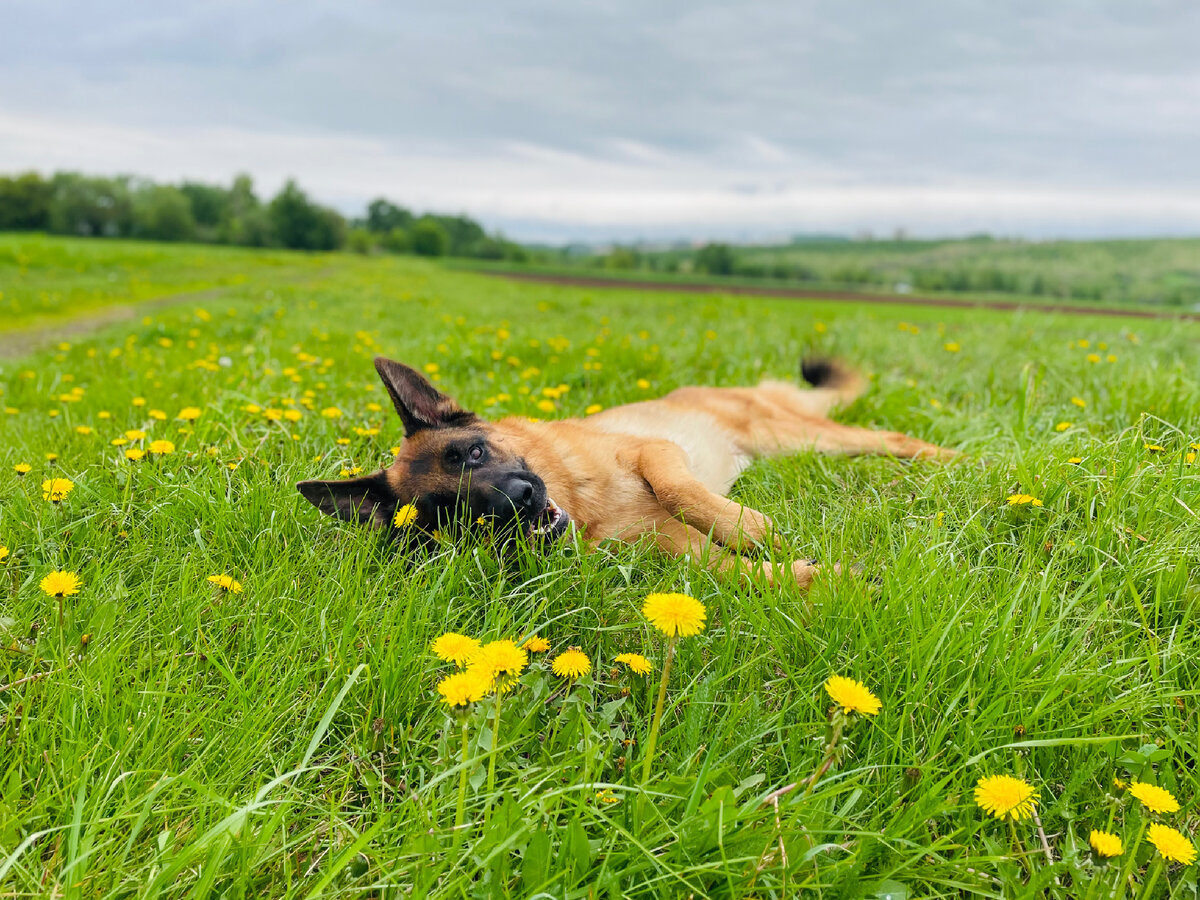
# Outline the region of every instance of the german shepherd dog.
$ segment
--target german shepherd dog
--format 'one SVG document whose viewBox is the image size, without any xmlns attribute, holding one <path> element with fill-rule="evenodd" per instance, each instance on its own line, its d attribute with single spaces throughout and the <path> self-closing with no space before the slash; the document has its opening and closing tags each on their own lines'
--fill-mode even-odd
<svg viewBox="0 0 1200 900">
<path fill-rule="evenodd" d="M 767 380 L 754 387 L 683 387 L 657 399 L 620 406 L 580 419 L 536 421 L 518 416 L 491 423 L 462 408 L 411 367 L 380 357 L 374 363 L 402 422 L 406 438 L 391 465 L 368 476 L 346 480 L 300 482 L 298 491 L 323 513 L 411 537 L 457 528 L 485 527 L 536 543 L 558 539 L 573 525 L 590 545 L 607 540 L 634 541 L 646 536 L 666 552 L 722 572 L 759 575 L 772 584 L 787 580 L 807 588 L 819 570 L 809 560 L 780 565 L 749 559 L 744 555 L 767 544 L 780 547 L 769 518 L 724 496 L 754 458 L 810 450 L 838 454 L 887 454 L 895 457 L 948 459 L 957 453 L 896 432 L 870 430 L 836 423 L 827 417 L 831 410 L 858 397 L 866 383 L 856 372 L 834 361 L 805 361 L 800 370 L 813 389 Z"/>
</svg>

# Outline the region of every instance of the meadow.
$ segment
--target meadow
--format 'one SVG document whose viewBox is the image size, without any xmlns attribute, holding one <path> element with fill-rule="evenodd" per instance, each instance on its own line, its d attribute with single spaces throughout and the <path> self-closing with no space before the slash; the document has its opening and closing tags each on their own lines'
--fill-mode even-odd
<svg viewBox="0 0 1200 900">
<path fill-rule="evenodd" d="M 1200 410 L 1194 324 L 1021 312 L 886 307 L 509 283 L 406 258 L 317 257 L 155 245 L 154 275 L 141 273 L 133 244 L 114 244 L 132 283 L 221 286 L 219 295 L 162 305 L 140 318 L 0 361 L 0 748 L 0 894 L 7 896 L 725 897 L 1194 896 L 1198 829 Z M 378 534 L 324 518 L 295 492 L 295 481 L 369 471 L 389 461 L 402 432 L 370 362 L 377 353 L 415 365 L 480 415 L 573 416 L 691 384 L 751 383 L 765 376 L 795 378 L 804 354 L 838 355 L 870 374 L 871 389 L 840 420 L 907 432 L 965 453 L 955 464 L 801 455 L 753 465 L 734 496 L 774 517 L 787 548 L 768 555 L 860 563 L 862 574 L 821 577 L 811 591 L 720 577 L 635 545 L 500 552 L 482 536 L 397 555 Z M 446 632 L 530 647 L 504 691 L 450 706 L 437 686 L 457 669 L 433 651 Z M 643 614 L 647 596 L 684 593 L 704 605 L 703 629 L 672 641 Z M 55 262 L 4 271 L 4 296 L 34 297 L 73 276 Z M 49 256 L 89 254 L 101 272 L 106 243 L 36 238 Z M 656 743 L 649 738 L 669 645 L 672 662 Z M 66 306 L 103 304 L 84 284 Z M 617 660 L 625 653 L 646 657 L 647 676 Z M 835 675 L 862 683 L 852 690 L 826 688 Z"/>
</svg>

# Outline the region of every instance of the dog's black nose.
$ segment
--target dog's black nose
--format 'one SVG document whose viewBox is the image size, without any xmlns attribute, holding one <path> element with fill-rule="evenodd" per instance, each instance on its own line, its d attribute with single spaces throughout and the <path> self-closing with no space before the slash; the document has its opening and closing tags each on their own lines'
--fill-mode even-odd
<svg viewBox="0 0 1200 900">
<path fill-rule="evenodd" d="M 519 472 L 508 476 L 497 486 L 519 512 L 532 512 L 537 513 L 542 510 L 533 508 L 539 504 L 544 505 L 544 487 L 537 476 L 527 472 Z"/>
</svg>

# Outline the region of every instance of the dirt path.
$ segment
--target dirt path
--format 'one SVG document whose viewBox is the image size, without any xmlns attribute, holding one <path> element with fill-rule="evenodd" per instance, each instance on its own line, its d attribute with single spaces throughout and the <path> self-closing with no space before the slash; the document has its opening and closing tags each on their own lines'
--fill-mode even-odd
<svg viewBox="0 0 1200 900">
<path fill-rule="evenodd" d="M 471 269 L 476 273 L 513 280 L 557 285 L 619 289 L 747 295 L 791 299 L 809 299 L 843 303 L 863 303 L 1009 311 L 1027 311 L 1149 319 L 1170 319 L 1200 321 L 1200 313 L 1124 309 L 1100 306 L 1085 306 L 1049 303 L 1028 303 L 1000 300 L 975 300 L 834 290 L 824 290 L 751 286 L 605 278 L 604 277 L 486 269 Z"/>
<path fill-rule="evenodd" d="M 75 317 L 54 322 L 0 333 L 0 359 L 18 358 L 32 353 L 52 343 L 86 335 L 108 325 L 139 319 L 150 312 L 163 307 L 188 302 L 202 302 L 216 298 L 228 291 L 229 286 L 167 295 L 129 304 L 121 304 L 102 307 Z"/>
</svg>

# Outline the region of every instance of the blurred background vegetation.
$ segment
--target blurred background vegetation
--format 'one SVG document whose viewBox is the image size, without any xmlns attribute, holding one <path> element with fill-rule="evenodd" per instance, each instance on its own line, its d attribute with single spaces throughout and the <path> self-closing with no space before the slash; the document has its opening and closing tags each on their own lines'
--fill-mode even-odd
<svg viewBox="0 0 1200 900">
<path fill-rule="evenodd" d="M 619 245 L 522 245 L 491 232 L 469 216 L 415 212 L 381 197 L 371 202 L 361 217 L 352 219 L 315 202 L 291 179 L 270 199 L 259 198 L 249 176 L 239 174 L 228 187 L 191 181 L 168 186 L 132 176 L 99 177 L 61 171 L 48 177 L 29 172 L 0 178 L 0 231 L 28 231 L 67 235 L 208 243 L 307 250 L 450 257 L 555 270 L 713 282 L 723 279 L 815 289 L 850 289 L 905 294 L 1003 295 L 1032 300 L 1071 300 L 1095 303 L 1200 308 L 1200 238 L 1085 241 L 1032 241 L 981 236 L 946 240 L 914 240 L 901 233 L 882 239 L 870 236 L 802 235 L 771 245 L 678 242 Z"/>
</svg>

